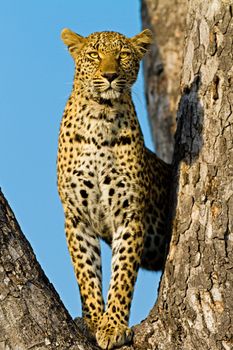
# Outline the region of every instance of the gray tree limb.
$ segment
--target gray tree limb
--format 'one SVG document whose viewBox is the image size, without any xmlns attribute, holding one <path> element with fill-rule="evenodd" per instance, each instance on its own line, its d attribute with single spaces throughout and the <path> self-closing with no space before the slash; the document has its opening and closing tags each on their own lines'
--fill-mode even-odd
<svg viewBox="0 0 233 350">
<path fill-rule="evenodd" d="M 152 29 L 155 39 L 150 51 L 145 57 L 144 64 L 145 88 L 148 112 L 157 153 L 161 158 L 170 163 L 172 159 L 174 147 L 174 135 L 176 127 L 176 120 L 177 108 L 180 97 L 180 85 L 182 62 L 183 58 L 184 38 L 187 14 L 187 0 L 142 0 L 142 15 L 143 27 Z"/>
<path fill-rule="evenodd" d="M 42 350 L 67 349 L 74 350 L 88 350 L 94 349 L 84 337 L 68 313 L 54 288 L 45 275 L 40 266 L 35 256 L 29 243 L 21 231 L 16 219 L 3 195 L 0 190 L 0 350 L 27 350 L 31 349 Z"/>
</svg>

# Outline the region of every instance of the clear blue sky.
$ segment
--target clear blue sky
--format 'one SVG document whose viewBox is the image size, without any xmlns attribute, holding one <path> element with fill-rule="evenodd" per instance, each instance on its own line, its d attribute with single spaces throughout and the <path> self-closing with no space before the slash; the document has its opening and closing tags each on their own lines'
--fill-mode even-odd
<svg viewBox="0 0 233 350">
<path fill-rule="evenodd" d="M 56 155 L 59 126 L 64 106 L 72 87 L 73 71 L 73 62 L 60 39 L 60 32 L 65 26 L 84 36 L 92 32 L 104 30 L 116 30 L 130 37 L 141 31 L 140 10 L 140 0 L 119 0 L 115 1 L 103 0 L 43 0 L 37 1 L 27 0 L 1 1 L 0 10 L 1 45 L 0 68 L 1 135 L 0 139 L 1 159 L 0 185 L 14 212 L 26 237 L 30 242 L 39 261 L 46 274 L 55 287 L 72 316 L 80 315 L 81 311 L 79 293 L 65 240 L 63 211 L 58 197 L 56 185 Z M 136 324 L 146 317 L 154 302 L 160 274 L 140 271 L 132 307 L 130 324 Z M 153 148 L 146 115 L 143 88 L 142 75 L 133 89 L 134 99 L 147 146 Z M 103 251 L 104 293 L 106 297 L 110 271 L 110 249 L 104 246 Z"/>
</svg>

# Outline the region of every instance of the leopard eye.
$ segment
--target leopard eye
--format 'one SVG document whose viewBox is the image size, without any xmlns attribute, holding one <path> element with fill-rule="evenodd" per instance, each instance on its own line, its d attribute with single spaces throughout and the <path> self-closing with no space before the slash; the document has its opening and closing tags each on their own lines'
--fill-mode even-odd
<svg viewBox="0 0 233 350">
<path fill-rule="evenodd" d="M 125 59 L 129 57 L 130 56 L 130 52 L 126 51 L 124 51 L 120 53 L 120 57 L 121 59 Z"/>
<path fill-rule="evenodd" d="M 94 59 L 98 59 L 99 57 L 99 56 L 98 52 L 90 52 L 88 53 L 89 57 L 90 57 Z"/>
</svg>

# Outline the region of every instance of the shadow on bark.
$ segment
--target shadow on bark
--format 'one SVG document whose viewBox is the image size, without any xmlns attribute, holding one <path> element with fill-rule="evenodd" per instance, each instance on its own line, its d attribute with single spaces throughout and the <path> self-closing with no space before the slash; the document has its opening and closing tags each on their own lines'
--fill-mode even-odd
<svg viewBox="0 0 233 350">
<path fill-rule="evenodd" d="M 190 86 L 185 86 L 179 103 L 177 114 L 177 127 L 175 135 L 175 146 L 172 165 L 172 179 L 175 180 L 171 182 L 170 197 L 170 204 L 168 222 L 169 239 L 167 243 L 168 248 L 165 260 L 166 263 L 167 255 L 168 255 L 173 223 L 175 217 L 177 206 L 177 196 L 179 191 L 180 164 L 182 160 L 188 167 L 192 165 L 198 157 L 203 145 L 203 138 L 202 133 L 204 117 L 204 111 L 198 95 L 201 84 L 201 76 L 199 73 L 194 79 Z"/>
<path fill-rule="evenodd" d="M 194 79 L 190 87 L 184 87 L 183 92 L 179 104 L 177 116 L 177 128 L 175 136 L 175 148 L 173 158 L 173 162 L 179 169 L 179 164 L 182 160 L 188 165 L 192 165 L 198 157 L 203 145 L 203 141 L 202 132 L 203 125 L 204 111 L 199 99 L 198 93 L 201 83 L 201 76 L 199 73 Z"/>
<path fill-rule="evenodd" d="M 179 189 L 180 166 L 183 161 L 189 169 L 198 157 L 203 145 L 203 136 L 202 136 L 204 116 L 204 111 L 199 98 L 199 90 L 201 86 L 201 75 L 199 74 L 195 76 L 193 81 L 190 86 L 185 86 L 183 89 L 182 95 L 180 99 L 177 114 L 177 127 L 175 135 L 175 146 L 172 165 L 172 176 L 173 180 L 170 195 L 169 222 L 169 238 L 167 254 L 165 259 L 167 259 L 172 232 L 173 230 L 173 240 L 178 241 L 179 239 L 179 235 L 177 231 L 174 227 L 174 220 L 176 216 L 177 204 Z"/>
</svg>

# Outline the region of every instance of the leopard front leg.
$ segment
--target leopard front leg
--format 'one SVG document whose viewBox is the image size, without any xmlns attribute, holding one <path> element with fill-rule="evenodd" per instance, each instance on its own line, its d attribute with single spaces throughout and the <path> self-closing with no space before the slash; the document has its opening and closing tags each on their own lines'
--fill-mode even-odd
<svg viewBox="0 0 233 350">
<path fill-rule="evenodd" d="M 96 338 L 99 345 L 102 349 L 110 349 L 116 346 L 120 346 L 131 341 L 133 335 L 132 331 L 128 326 L 129 315 L 132 297 L 142 254 L 144 239 L 144 228 L 142 222 L 139 217 L 135 218 L 132 220 L 127 222 L 125 226 L 120 226 L 117 230 L 113 238 L 112 247 L 112 270 L 110 286 L 109 290 L 106 310 L 97 329 Z"/>
<path fill-rule="evenodd" d="M 99 320 L 104 311 L 104 304 L 102 296 L 102 280 L 101 261 L 100 246 L 98 237 L 94 236 L 89 226 L 81 221 L 70 212 L 66 214 L 65 225 L 68 246 L 74 267 L 76 276 L 78 282 L 82 304 L 82 312 L 84 319 L 93 335 L 95 334 Z"/>
</svg>

